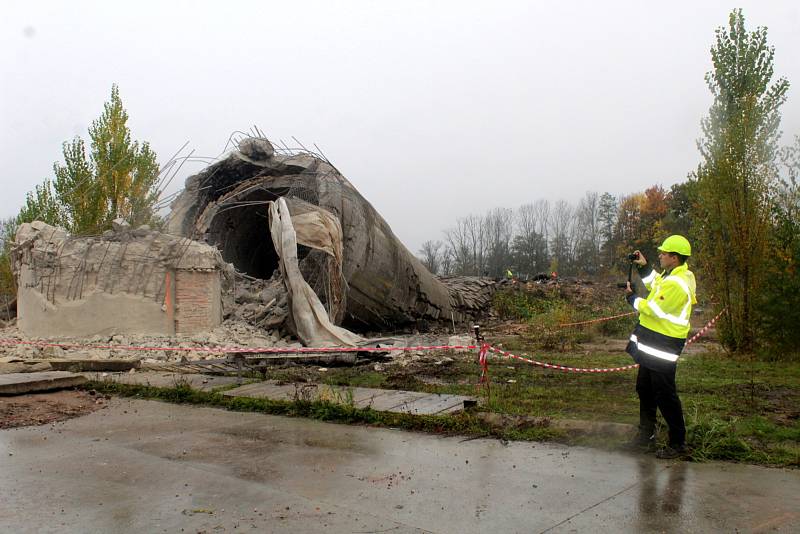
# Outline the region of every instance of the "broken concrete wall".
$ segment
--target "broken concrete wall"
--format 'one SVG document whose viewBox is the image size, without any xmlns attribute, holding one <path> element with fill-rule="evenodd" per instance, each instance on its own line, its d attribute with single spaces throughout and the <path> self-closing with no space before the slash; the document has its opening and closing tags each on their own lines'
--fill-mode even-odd
<svg viewBox="0 0 800 534">
<path fill-rule="evenodd" d="M 452 290 L 429 272 L 421 263 L 396 237 L 389 226 L 373 207 L 337 169 L 323 157 L 303 151 L 277 150 L 265 139 L 248 138 L 227 157 L 188 179 L 184 191 L 173 204 L 168 226 L 168 232 L 208 242 L 221 250 L 224 259 L 249 276 L 264 279 L 270 278 L 278 267 L 278 258 L 269 236 L 268 204 L 281 196 L 286 200 L 296 228 L 301 272 L 324 304 L 333 322 L 361 330 L 375 329 L 390 330 L 423 321 L 463 322 L 473 317 L 480 307 L 476 303 L 494 288 L 489 281 L 479 282 L 472 299 L 452 292 L 472 287 L 465 278 Z M 336 224 L 326 225 L 326 240 L 332 250 L 342 250 L 340 255 L 304 237 L 303 216 L 310 213 L 318 228 L 321 221 L 334 220 Z M 482 302 L 484 311 L 492 296 Z M 314 230 L 307 235 L 318 236 L 321 232 Z"/>
<path fill-rule="evenodd" d="M 58 228 L 37 221 L 20 225 L 12 252 L 18 284 L 18 326 L 26 334 L 38 337 L 88 337 L 100 334 L 150 334 L 173 335 L 182 331 L 209 330 L 220 324 L 222 317 L 220 282 L 220 273 L 224 265 L 217 250 L 202 243 L 153 231 L 146 226 L 133 230 L 123 224 L 116 224 L 114 230 L 97 237 L 75 237 Z"/>
</svg>

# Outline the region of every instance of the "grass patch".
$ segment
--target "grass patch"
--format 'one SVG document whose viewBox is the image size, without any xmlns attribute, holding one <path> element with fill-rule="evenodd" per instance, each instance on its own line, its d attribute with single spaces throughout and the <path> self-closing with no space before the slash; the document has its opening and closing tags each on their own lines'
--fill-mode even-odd
<svg viewBox="0 0 800 534">
<path fill-rule="evenodd" d="M 141 385 L 122 384 L 108 381 L 92 381 L 84 384 L 79 388 L 98 391 L 105 394 L 175 403 L 216 407 L 233 411 L 261 413 L 294 417 L 305 417 L 324 421 L 396 428 L 414 431 L 507 439 L 540 441 L 566 438 L 564 433 L 545 424 L 527 426 L 523 428 L 507 428 L 495 425 L 473 412 L 466 412 L 445 416 L 415 415 L 376 411 L 369 408 L 357 408 L 351 403 L 337 403 L 303 400 L 301 395 L 294 401 L 284 401 L 226 396 L 217 391 L 207 392 L 196 390 L 185 384 L 165 388 Z"/>
<path fill-rule="evenodd" d="M 632 311 L 626 303 L 618 290 L 612 298 L 598 296 L 594 298 L 576 299 L 554 286 L 536 286 L 531 290 L 525 290 L 521 288 L 501 290 L 495 294 L 493 305 L 500 319 L 526 322 L 527 332 L 523 338 L 526 345 L 541 349 L 557 349 L 561 350 L 574 349 L 578 344 L 595 340 L 598 336 L 626 337 L 636 323 L 632 317 L 625 317 L 595 324 L 576 327 L 560 328 L 558 325 L 585 321 L 603 317 L 609 317 Z"/>
<path fill-rule="evenodd" d="M 390 366 L 383 372 L 353 368 L 331 368 L 325 373 L 309 376 L 306 369 L 273 369 L 268 372 L 268 378 L 291 381 L 308 380 L 337 385 L 379 387 L 441 393 L 484 396 L 486 403 L 481 409 L 491 413 L 547 419 L 575 419 L 638 425 L 638 399 L 635 392 L 636 370 L 601 374 L 575 374 L 549 370 L 514 360 L 490 357 L 490 397 L 476 387 L 480 370 L 474 354 L 442 353 L 427 354 L 424 361 L 409 363 L 406 367 Z M 678 389 L 684 408 L 688 439 L 696 460 L 725 460 L 767 465 L 800 466 L 800 364 L 791 362 L 766 362 L 714 353 L 690 355 L 682 359 L 677 372 Z M 631 364 L 630 357 L 624 353 L 573 352 L 553 353 L 532 348 L 517 336 L 504 340 L 504 348 L 518 355 L 527 355 L 536 360 L 578 367 L 617 367 Z M 566 442 L 608 447 L 618 446 L 620 440 L 588 436 L 568 436 Z M 455 360 L 446 365 L 433 365 L 446 356 Z"/>
<path fill-rule="evenodd" d="M 312 366 L 291 366 L 268 368 L 266 378 L 293 383 L 313 382 L 339 386 L 368 387 L 480 396 L 486 401 L 481 410 L 450 416 L 419 416 L 389 413 L 357 408 L 345 399 L 337 399 L 340 403 L 310 402 L 301 396 L 293 402 L 230 398 L 216 392 L 198 392 L 181 383 L 167 389 L 94 382 L 85 387 L 113 394 L 246 411 L 429 432 L 528 440 L 552 440 L 610 448 L 618 447 L 624 439 L 568 433 L 557 428 L 559 418 L 636 425 L 638 421 L 638 399 L 635 392 L 635 370 L 601 374 L 574 374 L 548 370 L 519 361 L 490 357 L 490 396 L 476 386 L 480 372 L 475 353 L 431 352 L 404 366 L 387 364 L 381 372 L 369 367 L 330 367 L 324 373 Z M 687 438 L 695 460 L 725 460 L 767 465 L 800 467 L 800 362 L 770 362 L 731 357 L 714 352 L 684 357 L 678 367 L 677 381 L 687 426 Z M 625 353 L 572 352 L 552 353 L 531 346 L 517 336 L 504 341 L 504 349 L 542 361 L 578 367 L 618 367 L 632 363 Z M 504 424 L 491 421 L 486 415 L 499 415 Z M 554 422 L 550 424 L 525 424 L 526 421 Z"/>
</svg>

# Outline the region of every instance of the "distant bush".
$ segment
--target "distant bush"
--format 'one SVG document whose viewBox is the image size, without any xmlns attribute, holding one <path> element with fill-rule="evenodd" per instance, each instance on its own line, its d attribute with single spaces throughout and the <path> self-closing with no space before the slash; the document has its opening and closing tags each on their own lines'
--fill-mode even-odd
<svg viewBox="0 0 800 534">
<path fill-rule="evenodd" d="M 630 309 L 622 298 L 607 300 L 599 296 L 594 300 L 587 302 L 581 302 L 562 293 L 556 288 L 536 288 L 532 291 L 521 288 L 498 290 L 494 300 L 495 311 L 502 320 L 514 320 L 528 323 L 526 338 L 540 348 L 566 350 L 574 347 L 579 343 L 591 341 L 598 336 L 613 337 L 627 337 L 635 324 L 634 316 L 620 318 L 600 323 L 563 327 L 559 325 L 585 321 L 627 313 Z"/>
<path fill-rule="evenodd" d="M 553 295 L 549 294 L 542 290 L 533 292 L 517 289 L 503 289 L 495 293 L 493 304 L 494 309 L 499 318 L 503 320 L 529 320 L 540 314 L 548 311 L 554 306 Z"/>
</svg>

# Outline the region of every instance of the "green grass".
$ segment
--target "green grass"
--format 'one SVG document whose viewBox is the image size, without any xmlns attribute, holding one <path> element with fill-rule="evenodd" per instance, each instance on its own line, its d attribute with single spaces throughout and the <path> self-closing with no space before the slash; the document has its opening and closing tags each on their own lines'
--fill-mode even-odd
<svg viewBox="0 0 800 534">
<path fill-rule="evenodd" d="M 733 358 L 716 353 L 685 356 L 677 369 L 677 384 L 684 408 L 689 443 L 695 460 L 731 460 L 768 465 L 800 466 L 800 364 L 793 362 L 767 362 Z M 635 392 L 636 370 L 602 374 L 576 374 L 544 369 L 522 362 L 494 357 L 490 358 L 490 395 L 476 387 L 480 371 L 474 355 L 450 355 L 455 361 L 446 366 L 435 366 L 430 363 L 404 368 L 395 365 L 384 372 L 353 368 L 331 368 L 326 372 L 309 377 L 307 369 L 272 369 L 267 378 L 290 381 L 311 380 L 329 384 L 398 389 L 483 396 L 486 400 L 483 410 L 500 414 L 557 419 L 571 419 L 638 424 L 638 399 Z M 540 350 L 525 351 L 525 342 L 517 339 L 504 344 L 507 350 L 542 361 L 578 367 L 618 367 L 633 363 L 625 353 L 547 353 Z M 620 444 L 580 435 L 566 441 L 608 446 Z M 449 354 L 431 355 L 434 360 Z"/>
<path fill-rule="evenodd" d="M 619 292 L 611 297 L 607 296 L 584 300 L 571 298 L 552 286 L 535 286 L 532 291 L 527 291 L 522 288 L 498 291 L 495 295 L 493 305 L 496 312 L 501 319 L 526 322 L 526 334 L 522 337 L 527 345 L 542 349 L 558 349 L 575 348 L 577 344 L 592 341 L 599 336 L 626 337 L 636 323 L 632 317 L 625 317 L 590 325 L 581 325 L 576 327 L 560 328 L 561 324 L 580 322 L 603 317 L 609 317 L 632 311 Z"/>
<path fill-rule="evenodd" d="M 635 370 L 601 374 L 574 374 L 540 368 L 518 361 L 490 356 L 490 393 L 477 387 L 480 371 L 475 354 L 428 353 L 424 362 L 412 362 L 406 367 L 394 365 L 377 372 L 370 367 L 331 367 L 322 373 L 315 367 L 297 366 L 268 368 L 266 379 L 300 383 L 309 381 L 342 386 L 395 389 L 480 396 L 486 401 L 479 410 L 511 419 L 504 425 L 491 424 L 477 412 L 441 417 L 401 415 L 356 408 L 345 400 L 342 404 L 314 403 L 299 399 L 293 402 L 227 398 L 219 393 L 200 393 L 181 384 L 165 389 L 97 383 L 86 386 L 110 393 L 176 402 L 209 405 L 234 410 L 307 417 L 324 420 L 474 436 L 490 436 L 508 439 L 553 440 L 612 448 L 620 446 L 621 438 L 566 433 L 558 429 L 558 419 L 638 424 L 638 401 L 635 391 Z M 716 352 L 683 357 L 677 371 L 677 382 L 687 425 L 687 438 L 695 460 L 723 460 L 782 466 L 800 467 L 800 362 L 768 362 L 734 358 Z M 618 367 L 632 363 L 625 353 L 547 352 L 526 344 L 525 339 L 509 338 L 503 348 L 542 361 L 578 367 Z M 517 424 L 531 420 L 552 421 L 556 424 Z M 448 364 L 433 365 L 447 356 L 454 360 Z"/>
<path fill-rule="evenodd" d="M 545 424 L 527 426 L 523 428 L 505 428 L 492 424 L 473 411 L 446 416 L 413 415 L 376 411 L 369 408 L 356 408 L 351 401 L 339 404 L 321 401 L 309 401 L 299 397 L 291 401 L 284 401 L 224 396 L 220 391 L 206 392 L 193 389 L 186 383 L 164 388 L 140 385 L 123 384 L 107 381 L 92 381 L 81 385 L 82 389 L 93 390 L 106 394 L 176 403 L 209 406 L 243 412 L 253 412 L 294 417 L 305 417 L 325 421 L 396 428 L 414 431 L 523 440 L 547 440 L 564 438 L 564 433 Z"/>
</svg>

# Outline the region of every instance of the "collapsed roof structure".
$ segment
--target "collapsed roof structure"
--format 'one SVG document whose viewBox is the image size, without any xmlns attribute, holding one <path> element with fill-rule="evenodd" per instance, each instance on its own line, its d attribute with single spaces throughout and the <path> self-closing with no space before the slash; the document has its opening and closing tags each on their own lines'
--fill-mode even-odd
<svg viewBox="0 0 800 534">
<path fill-rule="evenodd" d="M 18 235 L 17 269 L 25 304 L 20 311 L 20 327 L 42 333 L 34 324 L 46 319 L 37 309 L 49 310 L 48 320 L 63 319 L 57 310 L 75 309 L 88 301 L 123 302 L 98 294 L 123 290 L 153 302 L 140 310 L 144 314 L 174 311 L 174 316 L 151 318 L 141 323 L 161 325 L 159 333 L 175 333 L 187 328 L 213 327 L 224 318 L 239 318 L 259 328 L 282 330 L 309 346 L 358 344 L 362 339 L 351 331 L 396 331 L 408 326 L 423 327 L 434 322 L 464 323 L 487 310 L 495 288 L 494 280 L 483 278 L 440 278 L 433 275 L 398 239 L 378 212 L 325 157 L 307 150 L 277 149 L 264 137 L 247 137 L 227 156 L 187 179 L 184 190 L 175 198 L 164 231 L 119 227 L 103 236 L 73 237 L 42 224 L 26 225 Z M 191 313 L 200 301 L 206 310 L 201 317 Z M 113 315 L 102 314 L 104 327 Z M 112 282 L 121 275 L 126 283 Z M 183 327 L 171 325 L 181 319 Z"/>
<path fill-rule="evenodd" d="M 204 241 L 219 248 L 224 259 L 252 278 L 269 279 L 279 267 L 280 259 L 269 231 L 277 221 L 266 205 L 279 199 L 285 201 L 297 237 L 299 270 L 319 298 L 332 322 L 358 330 L 389 330 L 423 321 L 464 322 L 486 309 L 494 288 L 494 281 L 477 278 L 438 279 L 398 240 L 387 223 L 345 177 L 323 156 L 309 152 L 275 148 L 267 139 L 250 137 L 239 143 L 238 149 L 186 181 L 184 192 L 174 201 L 168 232 Z"/>
</svg>

